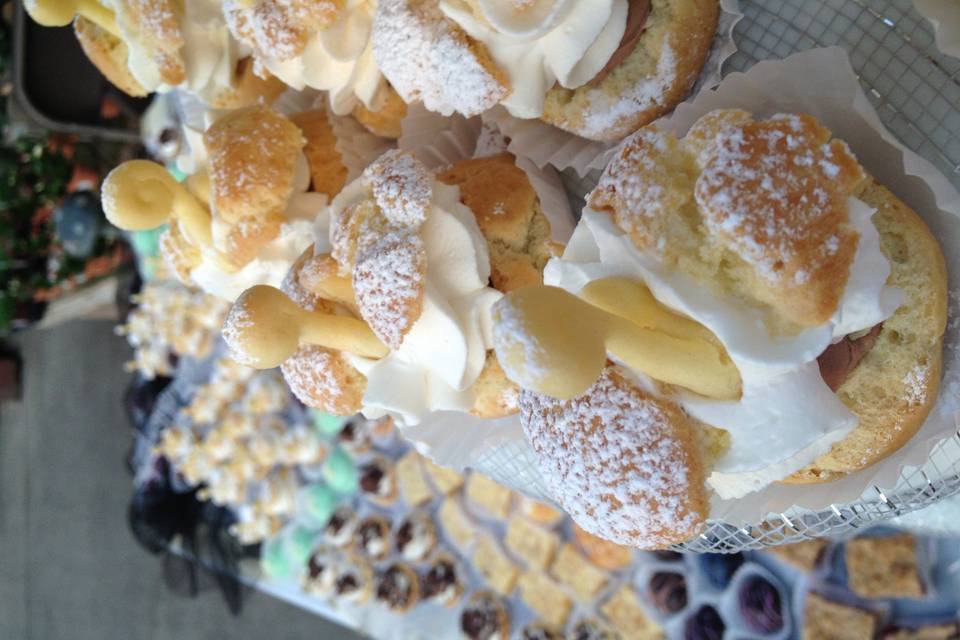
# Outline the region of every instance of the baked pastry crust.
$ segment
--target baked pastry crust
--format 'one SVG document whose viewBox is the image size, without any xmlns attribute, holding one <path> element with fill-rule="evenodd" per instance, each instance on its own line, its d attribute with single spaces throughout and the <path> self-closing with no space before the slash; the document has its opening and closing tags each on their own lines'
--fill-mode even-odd
<svg viewBox="0 0 960 640">
<path fill-rule="evenodd" d="M 127 65 L 129 50 L 125 42 L 110 33 L 95 23 L 81 16 L 77 16 L 73 24 L 74 32 L 84 52 L 90 60 L 107 79 L 112 84 L 125 93 L 134 97 L 143 97 L 150 93 L 139 83 L 130 71 Z"/>
</svg>

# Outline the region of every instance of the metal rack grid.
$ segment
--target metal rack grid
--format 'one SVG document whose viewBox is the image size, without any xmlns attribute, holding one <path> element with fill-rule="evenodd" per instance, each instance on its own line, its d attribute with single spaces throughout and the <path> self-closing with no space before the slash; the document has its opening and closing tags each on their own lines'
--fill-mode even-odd
<svg viewBox="0 0 960 640">
<path fill-rule="evenodd" d="M 846 48 L 859 80 L 885 126 L 907 146 L 936 165 L 956 186 L 960 187 L 960 61 L 937 52 L 931 27 L 914 9 L 910 0 L 739 0 L 744 17 L 733 34 L 739 50 L 725 63 L 724 72 L 745 70 L 761 59 L 781 58 L 812 47 L 838 45 Z M 759 523 L 741 527 L 712 520 L 705 532 L 697 538 L 675 548 L 695 552 L 732 552 L 790 543 L 817 537 L 842 535 L 921 508 L 960 492 L 960 432 L 938 444 L 923 468 L 905 468 L 895 488 L 887 492 L 875 486 L 855 502 L 831 505 L 824 510 L 796 510 L 789 514 L 776 514 Z"/>
</svg>

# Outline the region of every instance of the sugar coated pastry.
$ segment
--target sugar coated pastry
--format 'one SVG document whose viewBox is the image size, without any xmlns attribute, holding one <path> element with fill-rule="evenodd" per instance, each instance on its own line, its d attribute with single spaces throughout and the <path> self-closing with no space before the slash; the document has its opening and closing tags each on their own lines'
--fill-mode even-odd
<svg viewBox="0 0 960 640">
<path fill-rule="evenodd" d="M 161 252 L 183 282 L 200 286 L 205 291 L 231 301 L 247 288 L 257 284 L 280 285 L 290 266 L 309 244 L 313 218 L 344 183 L 345 175 L 324 111 L 306 112 L 289 119 L 267 107 L 257 106 L 232 111 L 212 124 L 196 144 L 203 150 L 203 160 L 185 183 L 178 183 L 159 165 L 139 159 L 122 164 L 108 175 L 102 190 L 105 213 L 112 224 L 129 230 L 150 229 L 169 221 L 170 227 L 161 238 Z"/>
<path fill-rule="evenodd" d="M 385 81 L 373 58 L 371 32 L 377 2 L 373 0 L 334 0 L 279 2 L 272 0 L 224 0 L 223 11 L 232 34 L 251 49 L 259 73 L 272 74 L 297 91 L 308 87 L 328 92 L 330 106 L 336 114 L 345 115 L 359 108 L 361 121 L 375 131 L 395 137 L 399 137 L 399 121 L 405 113 L 405 107 Z"/>
<path fill-rule="evenodd" d="M 265 287 L 249 289 L 234 305 L 223 332 L 236 356 L 257 367 L 281 366 L 290 387 L 308 405 L 331 413 L 350 414 L 361 411 L 369 418 L 390 416 L 402 424 L 416 424 L 428 410 L 459 410 L 483 417 L 499 417 L 517 412 L 517 386 L 508 380 L 491 350 L 489 309 L 504 293 L 524 284 L 539 283 L 545 261 L 559 250 L 550 239 L 550 227 L 527 177 L 508 155 L 464 161 L 435 176 L 415 156 L 391 150 L 366 169 L 361 177 L 347 185 L 317 219 L 314 248 L 294 264 L 284 283 L 285 295 Z"/>
<path fill-rule="evenodd" d="M 40 24 L 51 26 L 67 25 L 74 17 L 74 31 L 86 55 L 116 87 L 132 96 L 144 96 L 155 91 L 166 91 L 177 88 L 194 94 L 213 108 L 236 108 L 275 98 L 283 89 L 283 84 L 268 74 L 261 78 L 253 75 L 248 53 L 231 38 L 218 0 L 192 0 L 185 2 L 170 0 L 31 0 L 25 4 L 28 12 Z"/>
<path fill-rule="evenodd" d="M 494 345 L 506 376 L 521 384 L 521 418 L 544 477 L 560 503 L 586 531 L 620 543 L 654 548 L 687 539 L 703 529 L 710 492 L 724 499 L 739 498 L 777 481 L 824 482 L 869 466 L 902 446 L 918 430 L 937 396 L 946 312 L 946 273 L 940 248 L 920 218 L 864 172 L 848 146 L 810 115 L 781 114 L 762 121 L 741 110 L 714 111 L 699 119 L 682 138 L 651 125 L 630 136 L 604 171 L 564 255 L 544 268 L 545 285 L 511 292 L 494 307 Z"/>
<path fill-rule="evenodd" d="M 501 103 L 515 118 L 538 118 L 579 135 L 596 140 L 616 140 L 659 117 L 680 102 L 694 84 L 709 52 L 720 14 L 717 0 L 600 0 L 580 3 L 573 0 L 380 0 L 373 28 L 373 53 L 379 65 L 400 96 L 408 102 L 422 101 L 428 109 L 448 115 L 455 111 L 471 117 Z"/>
</svg>

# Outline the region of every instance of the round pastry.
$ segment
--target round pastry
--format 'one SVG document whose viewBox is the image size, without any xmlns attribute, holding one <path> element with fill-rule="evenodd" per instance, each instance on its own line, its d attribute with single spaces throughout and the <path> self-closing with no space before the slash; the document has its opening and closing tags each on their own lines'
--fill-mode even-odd
<svg viewBox="0 0 960 640">
<path fill-rule="evenodd" d="M 333 586 L 334 592 L 339 601 L 354 604 L 364 604 L 369 598 L 373 589 L 373 570 L 368 560 L 358 554 L 349 554 L 340 565 Z"/>
<path fill-rule="evenodd" d="M 503 600 L 493 593 L 488 591 L 478 591 L 473 594 L 461 613 L 460 622 L 460 628 L 465 637 L 471 640 L 495 640 L 509 637 L 510 620 L 506 606 Z"/>
<path fill-rule="evenodd" d="M 452 606 L 459 601 L 464 589 L 461 579 L 460 569 L 452 557 L 446 553 L 441 553 L 433 558 L 427 571 L 424 575 L 421 585 L 422 597 L 425 601 L 430 601 L 447 606 Z"/>
<path fill-rule="evenodd" d="M 419 577 L 413 569 L 407 565 L 400 563 L 394 563 L 378 574 L 376 579 L 375 596 L 378 601 L 384 603 L 392 612 L 400 612 L 408 610 L 418 602 L 420 595 Z"/>
<path fill-rule="evenodd" d="M 348 420 L 338 434 L 338 440 L 341 446 L 355 454 L 363 453 L 369 450 L 372 446 L 372 441 L 370 435 L 370 423 L 361 416 L 357 416 L 352 419 Z"/>
<path fill-rule="evenodd" d="M 397 138 L 400 133 L 400 122 L 407 109 L 383 78 L 373 59 L 370 35 L 376 4 L 374 0 L 352 0 L 348 2 L 322 2 L 278 3 L 271 0 L 225 0 L 223 4 L 223 13 L 234 37 L 252 49 L 259 74 L 272 74 L 299 92 L 307 87 L 328 92 L 330 108 L 338 115 L 357 114 L 359 121 L 379 135 Z"/>
<path fill-rule="evenodd" d="M 337 570 L 337 559 L 329 548 L 319 548 L 311 554 L 307 564 L 307 568 L 302 580 L 302 588 L 309 594 L 324 598 L 328 597 L 334 592 Z"/>
<path fill-rule="evenodd" d="M 390 526 L 389 521 L 382 517 L 372 516 L 360 521 L 356 527 L 355 536 L 357 551 L 374 560 L 383 560 L 390 552 Z"/>
<path fill-rule="evenodd" d="M 398 492 L 393 462 L 382 456 L 377 456 L 359 466 L 359 486 L 364 495 L 377 504 L 384 506 L 388 506 L 396 501 Z"/>
<path fill-rule="evenodd" d="M 489 347 L 489 308 L 506 290 L 541 281 L 543 265 L 559 249 L 550 239 L 550 227 L 527 177 L 508 155 L 465 161 L 435 176 L 413 156 L 391 150 L 366 169 L 362 177 L 347 185 L 317 220 L 314 252 L 307 251 L 294 265 L 284 283 L 284 291 L 295 306 L 264 289 L 252 288 L 234 305 L 223 332 L 233 350 L 260 368 L 281 364 L 287 382 L 304 404 L 346 416 L 361 411 L 370 418 L 390 416 L 402 424 L 416 424 L 429 410 L 465 410 L 482 417 L 500 417 L 517 411 L 517 387 L 507 379 Z M 285 318 L 296 319 L 295 328 Z"/>
<path fill-rule="evenodd" d="M 86 55 L 111 83 L 131 96 L 141 97 L 155 91 L 166 91 L 176 88 L 192 93 L 213 108 L 236 108 L 274 99 L 283 89 L 283 84 L 268 75 L 264 78 L 253 76 L 250 62 L 231 39 L 217 0 L 193 0 L 186 4 L 167 0 L 155 0 L 150 2 L 116 2 L 79 9 L 74 25 L 74 31 Z M 57 0 L 37 0 L 27 4 L 28 11 L 43 24 L 51 24 L 43 14 L 46 7 Z M 67 22 L 71 16 L 63 15 Z"/>
<path fill-rule="evenodd" d="M 575 539 L 589 560 L 598 567 L 609 570 L 617 570 L 630 564 L 633 560 L 633 551 L 628 547 L 619 545 L 591 534 L 574 523 L 572 527 Z"/>
<path fill-rule="evenodd" d="M 116 226 L 127 229 L 149 229 L 168 221 L 171 225 L 161 238 L 161 252 L 184 284 L 195 284 L 208 292 L 232 302 L 244 289 L 256 284 L 280 285 L 293 262 L 309 244 L 313 218 L 342 184 L 346 176 L 323 110 L 296 115 L 293 121 L 267 107 L 257 106 L 232 111 L 208 127 L 193 152 L 202 161 L 184 185 L 178 183 L 159 165 L 139 160 L 122 164 L 109 175 L 102 190 L 105 213 Z"/>
<path fill-rule="evenodd" d="M 350 544 L 353 539 L 353 535 L 357 525 L 357 520 L 355 512 L 350 507 L 344 506 L 339 508 L 331 515 L 324 528 L 324 539 L 330 544 L 336 547 L 341 548 L 345 547 Z"/>
<path fill-rule="evenodd" d="M 703 530 L 710 491 L 723 499 L 737 499 L 777 481 L 826 481 L 874 464 L 904 444 L 918 430 L 937 396 L 946 312 L 946 276 L 940 248 L 918 216 L 864 173 L 849 148 L 811 116 L 783 114 L 762 121 L 741 110 L 719 110 L 701 117 L 682 138 L 650 125 L 629 138 L 605 170 L 586 207 L 567 253 L 545 268 L 545 285 L 514 292 L 495 305 L 493 337 L 498 359 L 510 379 L 521 384 L 521 419 L 547 485 L 578 524 L 597 536 L 651 549 L 683 541 Z"/>
<path fill-rule="evenodd" d="M 432 519 L 424 512 L 418 511 L 410 514 L 402 521 L 395 534 L 395 549 L 407 562 L 419 562 L 428 556 L 436 545 L 437 537 Z"/>
<path fill-rule="evenodd" d="M 610 0 L 588 3 L 567 0 L 537 0 L 520 4 L 506 0 L 380 0 L 373 29 L 373 53 L 384 74 L 406 102 L 422 101 L 428 109 L 448 115 L 456 111 L 470 117 L 501 103 L 515 118 L 538 118 L 579 135 L 596 140 L 617 140 L 664 114 L 681 101 L 694 84 L 707 58 L 719 18 L 719 3 L 715 0 Z"/>
</svg>

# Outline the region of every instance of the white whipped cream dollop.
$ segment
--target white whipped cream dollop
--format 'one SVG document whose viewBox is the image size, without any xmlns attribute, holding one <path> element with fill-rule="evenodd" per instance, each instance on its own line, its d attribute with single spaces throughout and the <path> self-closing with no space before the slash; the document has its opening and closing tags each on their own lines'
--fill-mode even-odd
<svg viewBox="0 0 960 640">
<path fill-rule="evenodd" d="M 602 70 L 619 46 L 626 27 L 629 4 L 627 0 L 532 0 L 524 3 L 508 0 L 476 0 L 480 16 L 463 0 L 440 0 L 440 9 L 473 38 L 486 46 L 496 64 L 508 72 L 512 92 L 501 102 L 513 116 L 524 118 L 535 118 L 542 115 L 547 91 L 557 83 L 568 89 L 575 89 L 587 83 Z"/>
<path fill-rule="evenodd" d="M 850 223 L 861 234 L 849 278 L 837 311 L 827 323 L 790 336 L 772 336 L 767 329 L 760 309 L 748 307 L 732 296 L 720 295 L 685 275 L 665 267 L 653 257 L 637 250 L 628 235 L 619 230 L 610 215 L 587 208 L 562 258 L 552 259 L 545 269 L 545 282 L 576 293 L 590 281 L 618 275 L 642 280 L 660 303 L 705 325 L 721 341 L 742 377 L 743 391 L 740 401 L 718 401 L 685 393 L 677 399 L 687 412 L 697 419 L 730 432 L 731 448 L 715 464 L 707 484 L 723 499 L 738 498 L 792 474 L 825 453 L 857 425 L 857 419 L 822 380 L 816 358 L 831 344 L 854 332 L 870 328 L 890 317 L 903 301 L 903 292 L 885 285 L 891 269 L 880 248 L 880 236 L 870 219 L 875 210 L 858 200 L 850 198 Z M 644 375 L 634 372 L 643 381 Z"/>
<path fill-rule="evenodd" d="M 184 44 L 180 51 L 185 65 L 186 81 L 180 86 L 204 98 L 210 97 L 216 92 L 230 87 L 237 61 L 249 55 L 249 51 L 231 37 L 223 16 L 219 0 L 190 0 L 177 15 Z M 159 68 L 137 35 L 135 27 L 122 19 L 124 11 L 117 11 L 119 0 L 107 0 L 106 4 L 122 17 L 118 23 L 129 51 L 128 68 L 136 80 L 147 90 L 164 92 L 173 89 L 161 80 Z"/>
<path fill-rule="evenodd" d="M 301 90 L 308 87 L 329 92 L 330 105 L 334 113 L 341 115 L 350 114 L 358 99 L 369 108 L 375 108 L 375 98 L 384 85 L 383 77 L 373 58 L 371 33 L 376 4 L 376 0 L 348 0 L 334 23 L 328 28 L 316 31 L 301 54 L 287 59 L 280 56 L 260 55 L 258 59 L 272 74 L 294 89 Z"/>
<path fill-rule="evenodd" d="M 484 366 L 487 350 L 492 348 L 490 308 L 503 294 L 489 286 L 490 264 L 487 245 L 471 210 L 460 202 L 458 188 L 434 181 L 431 206 L 421 229 L 427 260 L 425 292 L 422 312 L 399 346 L 379 361 L 346 354 L 347 360 L 368 378 L 362 413 L 370 419 L 390 415 L 402 425 L 416 425 L 428 412 L 442 410 L 467 411 L 472 407 L 475 397 L 472 387 Z M 332 215 L 370 197 L 371 185 L 364 176 L 346 186 L 315 222 L 315 250 L 319 254 L 332 252 L 330 222 Z"/>
<path fill-rule="evenodd" d="M 282 226 L 278 236 L 262 248 L 256 257 L 240 269 L 232 272 L 223 269 L 219 260 L 214 257 L 210 250 L 202 251 L 202 263 L 191 271 L 190 276 L 197 285 L 207 293 L 232 302 L 247 289 L 258 284 L 265 284 L 279 288 L 291 266 L 313 241 L 314 218 L 327 207 L 327 197 L 323 194 L 308 191 L 310 179 L 306 158 L 301 155 L 297 167 L 294 192 L 287 204 L 285 215 L 286 221 Z M 215 238 L 220 230 L 215 221 L 213 231 Z"/>
</svg>

